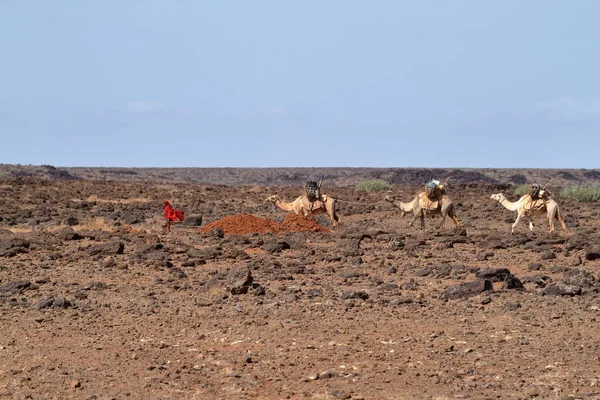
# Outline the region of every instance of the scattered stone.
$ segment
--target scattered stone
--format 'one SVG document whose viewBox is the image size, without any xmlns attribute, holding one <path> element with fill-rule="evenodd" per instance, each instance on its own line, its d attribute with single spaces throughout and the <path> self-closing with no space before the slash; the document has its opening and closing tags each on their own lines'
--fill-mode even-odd
<svg viewBox="0 0 600 400">
<path fill-rule="evenodd" d="M 21 253 L 27 253 L 30 246 L 30 242 L 22 238 L 12 238 L 8 239 L 4 239 L 0 240 L 0 257 L 13 257 Z"/>
<path fill-rule="evenodd" d="M 546 251 L 542 253 L 541 254 L 540 256 L 541 260 L 547 260 L 556 259 L 556 256 L 554 252 L 550 251 Z"/>
<path fill-rule="evenodd" d="M 124 251 L 124 247 L 125 247 L 123 242 L 116 241 L 114 242 L 104 243 L 90 246 L 87 250 L 87 252 L 90 256 L 101 254 L 107 255 L 111 255 L 122 254 Z"/>
<path fill-rule="evenodd" d="M 600 259 L 600 247 L 596 246 L 586 251 L 585 256 L 586 260 L 593 261 L 591 260 L 596 260 Z"/>
<path fill-rule="evenodd" d="M 281 240 L 276 240 L 278 241 L 272 241 L 264 244 L 261 248 L 270 254 L 278 253 L 284 250 L 290 249 L 290 245 L 285 241 Z"/>
<path fill-rule="evenodd" d="M 30 281 L 20 280 L 22 281 L 14 281 L 0 286 L 0 297 L 5 297 L 21 293 L 32 285 Z"/>
<path fill-rule="evenodd" d="M 247 293 L 249 288 L 253 281 L 253 278 L 250 270 L 246 267 L 240 267 L 231 270 L 227 278 L 227 287 L 232 294 L 236 295 L 243 294 Z"/>
<path fill-rule="evenodd" d="M 182 269 L 175 267 L 173 267 L 168 269 L 169 273 L 180 279 L 184 279 L 187 278 L 187 274 L 181 270 Z"/>
<path fill-rule="evenodd" d="M 96 282 L 90 282 L 86 284 L 83 286 L 83 290 L 103 290 L 107 288 L 107 286 L 104 282 L 98 281 L 94 281 Z"/>
<path fill-rule="evenodd" d="M 139 217 L 138 215 L 132 214 L 126 214 L 122 217 L 122 221 L 126 224 L 131 225 L 139 223 L 143 221 L 143 218 Z"/>
<path fill-rule="evenodd" d="M 542 292 L 542 295 L 559 296 L 570 296 L 581 295 L 582 291 L 582 288 L 578 286 L 567 285 L 563 284 L 553 284 L 546 286 Z"/>
<path fill-rule="evenodd" d="M 408 297 L 401 297 L 392 300 L 388 303 L 393 306 L 404 305 L 413 303 L 413 299 Z"/>
<path fill-rule="evenodd" d="M 522 283 L 516 276 L 511 274 L 512 275 L 507 276 L 505 280 L 504 279 L 503 287 L 504 289 L 508 289 L 523 290 L 524 288 L 523 284 Z"/>
<path fill-rule="evenodd" d="M 432 272 L 430 268 L 424 268 L 414 272 L 413 275 L 420 277 L 424 277 L 429 276 Z"/>
<path fill-rule="evenodd" d="M 592 272 L 584 270 L 572 269 L 574 270 L 568 270 L 563 273 L 564 277 L 562 283 L 572 286 L 578 286 L 584 288 L 589 288 L 595 285 L 596 281 L 595 277 Z"/>
<path fill-rule="evenodd" d="M 542 269 L 542 265 L 538 263 L 531 263 L 528 269 L 530 271 L 538 271 Z"/>
<path fill-rule="evenodd" d="M 494 252 L 478 252 L 477 254 L 476 252 L 475 259 L 478 261 L 485 261 L 494 256 Z"/>
<path fill-rule="evenodd" d="M 515 311 L 519 308 L 521 308 L 521 304 L 517 302 L 508 302 L 503 305 L 503 309 L 507 311 Z"/>
<path fill-rule="evenodd" d="M 321 372 L 318 376 L 320 380 L 321 379 L 329 379 L 333 378 L 341 376 L 339 375 L 341 374 L 337 371 L 332 369 Z"/>
<path fill-rule="evenodd" d="M 462 283 L 455 286 L 447 287 L 442 296 L 443 299 L 452 299 L 465 298 L 480 294 L 486 291 L 490 291 L 494 288 L 492 284 L 489 280 L 483 279 L 478 280 L 469 282 Z"/>
<path fill-rule="evenodd" d="M 193 215 L 186 216 L 184 221 L 183 224 L 185 226 L 190 226 L 197 227 L 202 225 L 202 221 L 203 217 L 202 214 L 191 214 Z"/>
<path fill-rule="evenodd" d="M 66 220 L 66 225 L 71 226 L 79 225 L 79 221 L 76 217 L 72 216 L 69 216 Z"/>
<path fill-rule="evenodd" d="M 510 270 L 506 268 L 487 268 L 477 272 L 475 275 L 481 279 L 486 279 L 492 282 L 504 282 L 509 277 L 513 275 Z"/>
<path fill-rule="evenodd" d="M 353 267 L 360 267 L 361 264 L 362 266 L 363 261 L 361 257 L 354 257 L 350 259 L 350 265 Z"/>
<path fill-rule="evenodd" d="M 366 292 L 362 291 L 344 291 L 340 296 L 340 298 L 344 300 L 347 299 L 360 299 L 365 300 L 369 298 L 369 296 Z"/>
<path fill-rule="evenodd" d="M 72 229 L 71 227 L 62 229 L 56 233 L 56 237 L 61 240 L 63 241 L 80 240 L 84 238 Z"/>
<path fill-rule="evenodd" d="M 309 298 L 321 297 L 323 294 L 323 293 L 322 289 L 318 288 L 311 288 L 313 289 L 309 289 L 306 293 L 306 296 Z"/>
</svg>

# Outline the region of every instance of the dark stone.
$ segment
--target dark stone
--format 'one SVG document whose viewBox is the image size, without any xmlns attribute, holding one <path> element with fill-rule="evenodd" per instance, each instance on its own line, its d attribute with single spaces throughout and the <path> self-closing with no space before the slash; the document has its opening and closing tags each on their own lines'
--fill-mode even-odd
<svg viewBox="0 0 600 400">
<path fill-rule="evenodd" d="M 481 279 L 486 279 L 492 282 L 502 282 L 512 275 L 509 269 L 505 268 L 487 268 L 477 272 L 475 275 Z"/>
<path fill-rule="evenodd" d="M 574 269 L 572 270 L 568 270 L 564 272 L 564 277 L 562 283 L 572 286 L 578 286 L 584 288 L 589 288 L 595 285 L 596 280 L 594 276 L 591 272 L 584 270 L 580 270 Z"/>
<path fill-rule="evenodd" d="M 74 226 L 79 224 L 79 220 L 75 217 L 73 216 L 69 216 L 66 220 L 66 225 L 70 226 Z"/>
<path fill-rule="evenodd" d="M 546 287 L 547 283 L 552 281 L 552 280 L 549 276 L 541 274 L 536 274 L 536 275 L 525 277 L 523 281 L 526 283 L 532 283 L 536 285 L 537 287 L 542 288 Z"/>
<path fill-rule="evenodd" d="M 191 214 L 193 215 L 186 216 L 185 221 L 184 219 L 183 225 L 188 226 L 195 226 L 193 227 L 201 226 L 203 217 L 202 214 Z"/>
<path fill-rule="evenodd" d="M 361 257 L 353 257 L 350 261 L 351 266 L 354 267 L 359 267 L 361 264 L 362 266 L 363 261 Z"/>
<path fill-rule="evenodd" d="M 400 289 L 399 286 L 393 283 L 384 283 L 379 285 L 379 290 L 386 292 L 394 292 L 399 290 Z"/>
<path fill-rule="evenodd" d="M 431 274 L 431 272 L 432 272 L 430 268 L 425 268 L 415 271 L 413 275 L 420 277 L 425 277 Z"/>
<path fill-rule="evenodd" d="M 103 282 L 97 281 L 95 282 L 90 282 L 86 284 L 83 286 L 83 290 L 103 290 L 107 288 L 107 285 Z"/>
<path fill-rule="evenodd" d="M 547 252 L 543 252 L 540 256 L 541 259 L 544 260 L 556 259 L 556 255 L 551 251 L 545 251 Z"/>
<path fill-rule="evenodd" d="M 143 218 L 140 218 L 139 216 L 132 214 L 127 214 L 122 217 L 122 221 L 126 224 L 131 225 L 139 223 L 143 221 Z"/>
<path fill-rule="evenodd" d="M 341 299 L 360 299 L 365 300 L 369 298 L 369 296 L 366 292 L 362 291 L 344 291 L 340 296 Z"/>
<path fill-rule="evenodd" d="M 389 304 L 393 306 L 401 305 L 410 304 L 413 302 L 413 299 L 408 297 L 399 297 L 399 298 L 391 300 Z"/>
<path fill-rule="evenodd" d="M 516 276 L 511 274 L 511 275 L 507 277 L 504 281 L 503 288 L 506 289 L 510 289 L 523 290 L 524 288 L 523 284 L 522 283 Z"/>
<path fill-rule="evenodd" d="M 517 302 L 508 302 L 503 305 L 503 309 L 509 311 L 514 311 L 521 307 L 521 304 Z"/>
<path fill-rule="evenodd" d="M 273 241 L 265 243 L 262 247 L 262 249 L 271 254 L 278 253 L 284 250 L 290 249 L 290 246 L 286 241 L 280 240 L 276 241 Z"/>
<path fill-rule="evenodd" d="M 45 299 L 41 299 L 34 307 L 38 309 L 51 308 L 49 307 L 56 308 L 67 308 L 72 306 L 72 304 L 68 299 L 64 298 L 57 298 L 52 297 Z"/>
<path fill-rule="evenodd" d="M 193 258 L 202 260 L 206 260 L 215 259 L 221 256 L 222 252 L 223 251 L 215 247 L 203 249 L 199 249 L 192 247 L 188 249 L 187 254 L 190 258 Z"/>
<path fill-rule="evenodd" d="M 475 259 L 478 261 L 484 261 L 488 259 L 489 258 L 494 256 L 494 253 L 492 252 L 479 252 L 475 255 Z"/>
<path fill-rule="evenodd" d="M 54 308 L 68 308 L 72 306 L 72 304 L 68 299 L 64 298 L 55 298 L 52 304 L 53 309 Z"/>
<path fill-rule="evenodd" d="M 253 276 L 252 278 L 251 271 L 246 267 L 240 267 L 230 271 L 227 278 L 227 287 L 232 294 L 236 295 L 243 294 L 247 293 L 249 288 L 253 281 Z"/>
<path fill-rule="evenodd" d="M 542 265 L 538 263 L 531 263 L 528 269 L 531 271 L 537 271 L 541 269 L 542 269 Z"/>
<path fill-rule="evenodd" d="M 306 296 L 309 298 L 321 297 L 323 294 L 323 293 L 322 289 L 318 288 L 311 288 L 313 289 L 309 289 L 306 293 Z"/>
<path fill-rule="evenodd" d="M 48 308 L 52 307 L 53 301 L 54 303 L 54 298 L 52 297 L 46 299 L 42 299 L 36 303 L 35 308 L 40 309 Z"/>
<path fill-rule="evenodd" d="M 114 242 L 104 243 L 90 246 L 87 250 L 88 254 L 92 256 L 100 254 L 105 255 L 109 255 L 122 254 L 124 251 L 124 243 L 116 241 Z"/>
<path fill-rule="evenodd" d="M 391 241 L 392 245 L 392 248 L 395 250 L 400 250 L 404 249 L 405 245 L 405 244 L 402 240 L 398 239 L 395 239 Z"/>
<path fill-rule="evenodd" d="M 28 247 L 29 249 L 30 243 L 26 239 L 20 238 L 12 238 L 0 240 L 0 257 L 13 257 L 20 253 L 24 253 L 28 252 Z"/>
<path fill-rule="evenodd" d="M 586 260 L 587 260 L 591 261 L 600 259 L 600 247 L 595 247 L 586 251 L 585 256 Z"/>
<path fill-rule="evenodd" d="M 340 278 L 345 279 L 359 278 L 367 275 L 367 274 L 357 271 L 350 271 L 348 272 L 342 272 L 339 274 Z"/>
<path fill-rule="evenodd" d="M 187 277 L 187 276 L 180 268 L 174 267 L 168 269 L 169 273 L 170 273 L 180 279 L 188 278 Z"/>
<path fill-rule="evenodd" d="M 64 241 L 77 240 L 83 239 L 83 237 L 76 232 L 74 231 L 70 228 L 64 228 L 57 232 L 56 235 L 57 238 Z"/>
<path fill-rule="evenodd" d="M 469 282 L 462 283 L 455 286 L 447 287 L 442 296 L 443 299 L 452 299 L 465 298 L 480 294 L 486 291 L 491 291 L 493 288 L 492 284 L 489 280 L 483 279 L 478 280 Z"/>
<path fill-rule="evenodd" d="M 0 297 L 4 297 L 13 295 L 21 293 L 32 285 L 30 281 L 20 280 L 22 281 L 14 281 L 0 286 Z"/>
<path fill-rule="evenodd" d="M 251 287 L 250 292 L 256 296 L 263 296 L 266 294 L 266 290 L 265 289 L 262 285 L 255 283 L 253 283 Z"/>
<path fill-rule="evenodd" d="M 582 291 L 582 288 L 578 286 L 567 285 L 561 284 L 553 284 L 546 286 L 542 292 L 542 295 L 563 296 L 570 296 L 581 295 Z"/>
</svg>

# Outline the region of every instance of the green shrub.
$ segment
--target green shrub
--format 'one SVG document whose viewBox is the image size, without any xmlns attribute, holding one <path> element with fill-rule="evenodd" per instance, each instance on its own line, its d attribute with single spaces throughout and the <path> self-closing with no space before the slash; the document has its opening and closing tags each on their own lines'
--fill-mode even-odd
<svg viewBox="0 0 600 400">
<path fill-rule="evenodd" d="M 372 180 L 367 180 L 359 182 L 356 186 L 356 190 L 363 191 L 385 191 L 391 189 L 390 185 L 385 181 L 380 179 L 370 179 Z"/>
<path fill-rule="evenodd" d="M 530 185 L 526 184 L 521 184 L 523 185 L 519 185 L 514 191 L 514 193 L 515 195 L 520 197 L 524 195 L 529 193 L 530 187 Z"/>
<path fill-rule="evenodd" d="M 588 186 L 572 186 L 563 189 L 560 193 L 561 197 L 570 198 L 578 201 L 587 202 L 594 202 L 600 200 L 600 187 Z"/>
</svg>

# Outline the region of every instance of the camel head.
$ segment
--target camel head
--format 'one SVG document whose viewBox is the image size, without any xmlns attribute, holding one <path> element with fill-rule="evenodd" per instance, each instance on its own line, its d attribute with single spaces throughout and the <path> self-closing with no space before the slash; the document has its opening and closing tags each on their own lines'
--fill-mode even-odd
<svg viewBox="0 0 600 400">
<path fill-rule="evenodd" d="M 265 200 L 265 202 L 270 202 L 274 204 L 281 200 L 279 196 L 280 195 L 275 194 L 275 195 L 268 196 Z"/>
<path fill-rule="evenodd" d="M 502 193 L 497 193 L 499 194 L 492 194 L 490 197 L 490 199 L 497 201 L 501 201 L 506 198 L 505 197 Z"/>
</svg>

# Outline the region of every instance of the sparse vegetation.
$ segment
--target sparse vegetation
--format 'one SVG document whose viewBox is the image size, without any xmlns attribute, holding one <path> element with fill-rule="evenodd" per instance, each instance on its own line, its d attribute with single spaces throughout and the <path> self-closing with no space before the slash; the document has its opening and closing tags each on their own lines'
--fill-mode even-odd
<svg viewBox="0 0 600 400">
<path fill-rule="evenodd" d="M 563 189 L 560 193 L 561 197 L 570 198 L 578 201 L 585 202 L 593 202 L 600 201 L 600 187 L 590 186 L 572 186 Z"/>
<path fill-rule="evenodd" d="M 528 184 L 524 184 L 517 186 L 517 187 L 514 191 L 514 193 L 515 195 L 520 197 L 528 193 L 529 193 L 530 187 Z"/>
<path fill-rule="evenodd" d="M 370 180 L 366 180 L 359 182 L 356 186 L 356 190 L 363 191 L 383 191 L 391 189 L 390 185 L 385 181 L 380 179 L 372 179 Z"/>
</svg>

